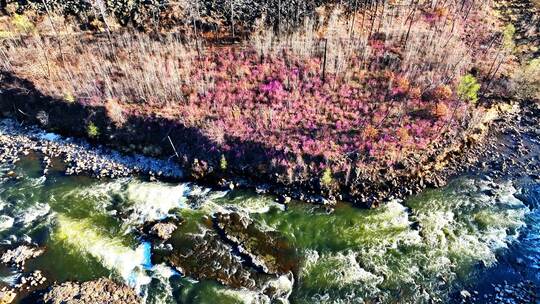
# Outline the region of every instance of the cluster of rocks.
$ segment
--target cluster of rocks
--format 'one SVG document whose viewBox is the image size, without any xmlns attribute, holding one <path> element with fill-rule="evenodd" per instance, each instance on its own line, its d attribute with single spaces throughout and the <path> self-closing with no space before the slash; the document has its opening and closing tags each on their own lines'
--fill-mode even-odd
<svg viewBox="0 0 540 304">
<path fill-rule="evenodd" d="M 39 270 L 35 270 L 35 271 L 21 275 L 13 286 L 5 286 L 0 289 L 0 304 L 5 304 L 12 303 L 19 294 L 28 292 L 37 288 L 45 284 L 46 279 Z M 19 271 L 23 271 L 26 261 L 37 257 L 42 254 L 45 250 L 34 246 L 26 245 L 22 245 L 12 249 L 6 250 L 0 257 L 0 263 L 4 264 L 4 265 L 17 268 Z"/>
<path fill-rule="evenodd" d="M 470 300 L 478 302 L 481 301 L 494 304 L 510 304 L 533 303 L 537 303 L 538 299 L 539 299 L 534 290 L 534 283 L 527 281 L 529 282 L 520 282 L 515 284 L 511 284 L 506 282 L 503 284 L 492 284 L 494 292 L 490 294 L 484 294 L 480 299 L 477 292 L 474 292 L 475 296 L 463 297 L 463 301 L 468 303 L 467 300 Z"/>
<path fill-rule="evenodd" d="M 235 246 L 228 243 L 217 233 L 210 229 L 204 229 L 201 233 L 184 235 L 181 243 L 173 243 L 173 250 L 164 256 L 163 260 L 184 274 L 199 280 L 214 280 L 231 288 L 248 290 L 257 294 L 261 301 L 256 303 L 274 303 L 286 302 L 292 291 L 294 280 L 292 272 L 280 274 L 266 274 L 244 260 Z M 181 245 L 184 241 L 194 245 L 187 248 Z M 265 259 L 272 259 L 269 254 Z"/>
<path fill-rule="evenodd" d="M 186 235 L 184 240 L 194 244 L 189 248 L 185 248 L 173 241 L 173 251 L 164 258 L 166 262 L 172 265 L 182 273 L 197 279 L 206 279 L 215 280 L 225 285 L 235 288 L 246 288 L 252 290 L 257 288 L 258 275 L 256 271 L 244 266 L 241 258 L 233 253 L 233 248 L 229 245 L 221 241 L 219 236 L 212 230 L 204 230 L 202 233 Z"/>
<path fill-rule="evenodd" d="M 98 30 L 104 25 L 104 16 L 110 16 L 111 18 L 108 22 L 112 20 L 122 25 L 133 25 L 139 27 L 150 27 L 157 17 L 157 14 L 166 6 L 167 0 L 157 0 L 137 1 L 133 3 L 126 1 L 99 1 L 95 2 L 64 0 L 53 0 L 46 3 L 41 1 L 31 0 L 27 1 L 9 0 L 4 1 L 0 1 L 0 12 L 13 13 L 36 12 L 43 15 L 50 12 L 67 17 L 74 17 L 72 21 L 84 28 Z"/>
<path fill-rule="evenodd" d="M 40 270 L 35 270 L 37 271 L 34 271 L 29 274 L 25 275 L 20 278 L 18 283 L 13 286 L 15 289 L 21 291 L 25 289 L 28 290 L 43 285 L 47 280 L 42 274 Z"/>
<path fill-rule="evenodd" d="M 532 103 L 523 105 L 519 113 L 510 114 L 506 119 L 498 121 L 493 127 L 491 131 L 491 137 L 498 139 L 484 143 L 484 148 L 477 156 L 479 160 L 475 166 L 471 167 L 471 171 L 479 171 L 484 173 L 490 178 L 497 178 L 503 176 L 507 176 L 515 178 L 526 176 L 536 181 L 540 181 L 540 140 L 540 130 L 537 129 L 540 124 L 540 105 L 536 103 Z"/>
<path fill-rule="evenodd" d="M 249 217 L 239 213 L 219 213 L 212 217 L 205 217 L 197 232 L 176 234 L 170 239 L 170 234 L 179 225 L 170 219 L 155 223 L 151 223 L 142 229 L 147 235 L 143 236 L 153 242 L 153 256 L 158 264 L 163 262 L 173 267 L 184 275 L 200 280 L 214 280 L 231 288 L 246 290 L 256 295 L 264 303 L 286 301 L 291 294 L 294 281 L 293 271 L 294 253 L 287 245 L 277 232 L 264 229 L 255 224 Z"/>
<path fill-rule="evenodd" d="M 540 6 L 533 0 L 501 0 L 493 2 L 501 13 L 499 16 L 505 24 L 514 24 L 516 32 L 514 36 L 517 46 L 516 51 L 522 56 L 536 58 L 540 55 Z"/>
<path fill-rule="evenodd" d="M 140 303 L 140 298 L 132 289 L 125 285 L 116 283 L 108 279 L 101 279 L 85 283 L 67 282 L 60 285 L 56 284 L 43 292 L 47 280 L 39 269 L 29 273 L 24 273 L 20 275 L 12 286 L 5 286 L 0 289 L 0 304 L 8 304 L 12 303 L 19 297 L 34 300 L 40 303 L 65 304 L 118 303 L 116 304 Z M 34 246 L 26 245 L 22 245 L 12 249 L 6 250 L 0 257 L 0 262 L 11 267 L 15 267 L 23 272 L 25 262 L 42 254 L 44 250 Z"/>
<path fill-rule="evenodd" d="M 97 280 L 82 283 L 72 282 L 66 282 L 59 285 L 52 286 L 43 296 L 42 301 L 46 304 L 87 304 L 100 303 L 123 304 L 131 304 L 140 303 L 141 301 L 140 297 L 129 287 L 123 284 L 116 283 L 110 279 L 102 278 Z"/>
<path fill-rule="evenodd" d="M 290 28 L 301 24 L 305 17 L 314 16 L 318 8 L 334 1 L 326 0 L 203 0 L 179 1 L 155 0 L 135 1 L 94 1 L 50 0 L 46 6 L 42 1 L 36 0 L 19 1 L 15 0 L 0 1 L 0 11 L 22 13 L 26 11 L 35 11 L 44 15 L 48 10 L 58 14 L 75 17 L 76 21 L 84 27 L 92 29 L 100 29 L 105 27 L 103 16 L 109 17 L 107 28 L 113 20 L 118 24 L 124 26 L 128 25 L 147 30 L 158 28 L 181 30 L 193 30 L 193 24 L 197 24 L 197 31 L 205 31 L 216 30 L 220 32 L 226 32 L 230 35 L 237 35 L 253 29 L 259 19 L 264 18 L 269 27 Z M 341 3 L 355 9 L 362 6 L 362 2 L 351 0 L 341 1 Z"/>
<path fill-rule="evenodd" d="M 71 138 L 63 139 L 56 135 L 44 132 L 33 126 L 22 126 L 9 119 L 5 119 L 0 122 L 0 162 L 7 163 L 15 163 L 23 156 L 33 152 L 43 155 L 42 165 L 44 174 L 48 173 L 53 159 L 61 159 L 66 164 L 65 173 L 69 175 L 78 174 L 89 174 L 98 178 L 105 178 L 125 177 L 135 174 L 141 174 L 156 178 L 162 178 L 179 179 L 183 177 L 183 173 L 179 165 L 171 161 L 160 160 L 140 155 L 123 155 L 117 152 L 101 147 L 94 147 L 85 141 Z"/>
<path fill-rule="evenodd" d="M 5 286 L 0 289 L 0 304 L 8 304 L 13 302 L 18 295 L 22 294 L 26 294 L 33 290 L 39 289 L 41 287 L 46 283 L 47 279 L 42 275 L 41 271 L 37 270 L 27 274 L 23 275 L 19 278 L 17 283 L 9 287 Z"/>
<path fill-rule="evenodd" d="M 14 249 L 10 249 L 4 252 L 0 258 L 0 262 L 4 264 L 9 266 L 16 267 L 22 270 L 24 269 L 25 262 L 30 259 L 37 257 L 42 254 L 44 250 L 37 247 L 30 246 L 26 245 L 21 245 Z"/>
</svg>

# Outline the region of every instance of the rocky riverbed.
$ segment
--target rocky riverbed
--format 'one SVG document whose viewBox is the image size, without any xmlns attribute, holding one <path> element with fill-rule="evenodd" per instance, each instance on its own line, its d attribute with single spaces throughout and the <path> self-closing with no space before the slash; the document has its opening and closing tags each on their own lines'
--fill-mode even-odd
<svg viewBox="0 0 540 304">
<path fill-rule="evenodd" d="M 14 301 L 18 294 L 25 293 L 42 288 L 47 280 L 42 274 L 41 270 L 35 270 L 31 272 L 24 272 L 24 267 L 26 262 L 39 256 L 44 253 L 44 249 L 29 245 L 24 244 L 11 249 L 4 250 L 4 251 L 0 256 L 0 263 L 6 266 L 15 268 L 22 272 L 20 274 L 16 279 L 11 286 L 3 286 L 0 290 L 0 303 L 4 304 L 8 304 Z M 0 252 L 2 252 L 2 248 L 0 246 Z"/>
<path fill-rule="evenodd" d="M 46 304 L 72 304 L 95 303 L 133 304 L 141 301 L 140 297 L 130 288 L 123 284 L 119 284 L 108 279 L 97 279 L 99 280 L 81 283 L 68 282 L 53 286 L 50 290 L 45 293 L 43 297 L 43 302 Z"/>
</svg>

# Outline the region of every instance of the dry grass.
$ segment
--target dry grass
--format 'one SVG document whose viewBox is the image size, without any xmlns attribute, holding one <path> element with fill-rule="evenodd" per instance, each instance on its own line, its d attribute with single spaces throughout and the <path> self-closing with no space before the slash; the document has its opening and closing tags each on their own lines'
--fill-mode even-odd
<svg viewBox="0 0 540 304">
<path fill-rule="evenodd" d="M 305 26 L 292 34 L 278 36 L 270 30 L 259 30 L 252 38 L 252 45 L 262 54 L 278 54 L 284 50 L 304 58 L 323 58 L 326 49 L 326 72 L 351 77 L 356 67 L 364 69 L 377 68 L 385 60 L 385 68 L 400 73 L 425 89 L 452 82 L 474 66 L 481 67 L 489 66 L 498 51 L 497 44 L 488 42 L 496 36 L 484 28 L 467 28 L 472 18 L 483 19 L 489 14 L 487 1 L 468 2 L 460 11 L 462 1 L 448 2 L 429 11 L 411 8 L 411 4 L 387 5 L 377 11 L 361 11 L 351 16 L 339 8 L 321 8 L 317 19 L 305 20 Z M 23 77 L 35 80 L 38 87 L 47 93 L 57 96 L 76 96 L 82 99 L 99 98 L 103 100 L 116 99 L 122 102 L 142 101 L 146 103 L 172 105 L 186 100 L 184 86 L 195 88 L 195 92 L 206 92 L 214 86 L 214 79 L 192 79 L 195 58 L 206 51 L 197 41 L 183 42 L 169 34 L 158 41 L 145 34 L 134 33 L 115 36 L 112 42 L 105 39 L 89 42 L 72 33 L 73 29 L 63 25 L 62 17 L 44 18 L 38 27 L 26 25 L 24 37 L 16 34 L 4 40 L 0 55 L 5 59 L 0 62 L 3 70 L 12 71 Z M 471 30 L 476 31 L 472 43 L 468 36 Z M 386 56 L 378 56 L 381 48 L 385 48 Z M 50 33 L 59 33 L 59 39 L 51 38 Z M 467 13 L 467 5 L 472 5 L 471 12 Z M 351 61 L 360 59 L 360 63 Z M 18 32 L 12 28 L 10 32 Z"/>
<path fill-rule="evenodd" d="M 360 53 L 362 68 L 368 69 L 378 63 L 373 61 L 375 58 L 384 60 L 395 59 L 385 63 L 385 68 L 402 73 L 425 88 L 447 84 L 464 74 L 473 67 L 483 68 L 492 62 L 500 51 L 497 30 L 489 27 L 497 21 L 492 18 L 490 1 L 449 1 L 429 9 L 413 9 L 411 4 L 406 1 L 400 1 L 397 5 L 387 4 L 376 11 L 362 10 L 351 16 L 339 8 L 331 7 L 321 9 L 317 20 L 309 19 L 305 21 L 303 28 L 289 35 L 277 35 L 273 31 L 261 29 L 252 41 L 260 53 L 271 53 L 278 54 L 283 50 L 289 50 L 298 55 L 306 57 L 321 57 L 326 45 L 328 62 L 327 70 L 332 73 L 351 74 L 351 68 L 358 63 L 349 61 Z M 388 52 L 386 59 L 376 54 L 384 47 Z"/>
</svg>

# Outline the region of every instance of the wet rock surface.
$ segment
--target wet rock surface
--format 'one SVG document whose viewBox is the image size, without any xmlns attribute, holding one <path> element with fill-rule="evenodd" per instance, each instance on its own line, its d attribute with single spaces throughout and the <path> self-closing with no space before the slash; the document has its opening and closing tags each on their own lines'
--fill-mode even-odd
<svg viewBox="0 0 540 304">
<path fill-rule="evenodd" d="M 297 264 L 294 258 L 295 254 L 293 250 L 279 233 L 269 230 L 265 230 L 257 225 L 249 216 L 236 212 L 231 213 L 219 213 L 215 215 L 215 225 L 225 238 L 235 246 L 240 253 L 246 256 L 257 267 L 261 269 L 264 273 L 275 274 L 281 274 L 293 270 L 293 266 Z"/>
<path fill-rule="evenodd" d="M 17 297 L 23 296 L 44 287 L 47 280 L 42 274 L 42 272 L 38 270 L 29 273 L 23 274 L 18 278 L 16 283 L 12 286 L 5 286 L 0 289 L 0 304 L 6 304 L 14 302 Z"/>
<path fill-rule="evenodd" d="M 83 283 L 69 282 L 54 286 L 43 295 L 43 303 L 50 304 L 91 304 L 100 303 L 123 304 L 129 304 L 140 303 L 141 300 L 132 289 L 125 285 L 114 282 L 109 279 L 102 278 L 97 280 Z"/>
<path fill-rule="evenodd" d="M 236 288 L 256 289 L 257 285 L 257 272 L 244 265 L 241 258 L 233 253 L 232 247 L 222 242 L 217 234 L 211 230 L 207 230 L 200 234 L 186 236 L 187 240 L 193 244 L 190 248 L 179 246 L 173 243 L 173 253 L 164 259 L 167 261 L 181 272 L 199 279 L 214 279 L 223 284 Z"/>
<path fill-rule="evenodd" d="M 222 237 L 213 230 L 204 228 L 202 232 L 194 234 L 182 235 L 182 239 L 176 239 L 178 235 L 173 236 L 171 242 L 173 250 L 164 256 L 164 260 L 184 274 L 200 280 L 208 279 L 215 280 L 229 287 L 240 289 L 246 289 L 256 293 L 261 303 L 282 300 L 286 301 L 292 292 L 294 280 L 292 272 L 279 275 L 266 274 L 259 271 L 244 259 L 235 247 L 223 241 Z"/>
<path fill-rule="evenodd" d="M 29 274 L 25 275 L 22 276 L 17 284 L 14 286 L 15 290 L 21 290 L 25 289 L 27 290 L 34 289 L 34 287 L 37 287 L 43 285 L 47 280 L 42 274 L 41 270 L 36 270 Z"/>
</svg>

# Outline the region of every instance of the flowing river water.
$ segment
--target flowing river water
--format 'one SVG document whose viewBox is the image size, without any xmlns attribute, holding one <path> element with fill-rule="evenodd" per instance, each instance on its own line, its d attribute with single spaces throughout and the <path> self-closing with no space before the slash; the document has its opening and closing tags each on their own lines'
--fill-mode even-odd
<svg viewBox="0 0 540 304">
<path fill-rule="evenodd" d="M 482 174 L 460 176 L 443 188 L 425 191 L 404 201 L 392 201 L 375 210 L 362 210 L 340 202 L 334 210 L 294 201 L 286 206 L 277 203 L 274 197 L 245 190 L 219 191 L 192 184 L 182 183 L 149 182 L 137 177 L 99 180 L 84 176 L 66 176 L 59 164 L 43 176 L 38 154 L 30 154 L 14 164 L 0 164 L 0 241 L 3 247 L 23 242 L 36 244 L 46 249 L 43 255 L 27 262 L 25 271 L 41 270 L 49 282 L 86 281 L 109 276 L 136 289 L 146 303 L 270 303 L 270 298 L 257 289 L 241 284 L 225 284 L 227 275 L 232 277 L 244 268 L 255 277 L 261 270 L 224 240 L 211 221 L 218 214 L 239 213 L 255 224 L 263 235 L 278 236 L 288 250 L 270 258 L 291 261 L 290 274 L 265 279 L 279 295 L 273 302 L 310 303 L 459 303 L 470 295 L 478 303 L 495 303 L 498 289 L 524 288 L 531 295 L 537 292 L 540 285 L 540 183 L 530 178 L 490 178 Z M 181 219 L 179 226 L 167 244 L 156 244 L 140 231 L 144 224 L 167 218 Z M 22 272 L 13 268 L 0 266 L 0 285 L 14 284 Z M 512 304 L 533 301 L 514 299 Z M 204 250 L 209 251 L 207 255 L 197 254 Z"/>
</svg>

